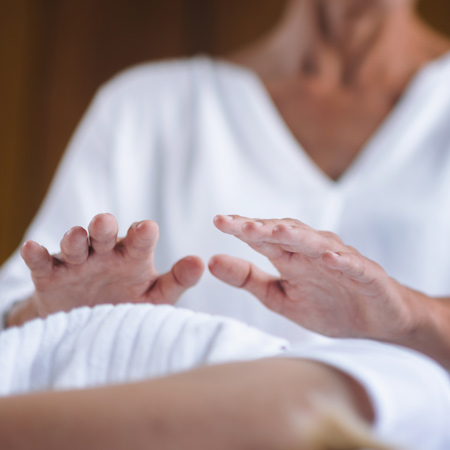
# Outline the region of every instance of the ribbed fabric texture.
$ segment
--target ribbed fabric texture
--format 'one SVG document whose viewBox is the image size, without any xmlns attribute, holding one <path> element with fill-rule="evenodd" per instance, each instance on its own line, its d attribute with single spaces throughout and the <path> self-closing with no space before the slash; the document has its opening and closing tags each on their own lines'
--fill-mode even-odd
<svg viewBox="0 0 450 450">
<path fill-rule="evenodd" d="M 47 318 L 34 320 L 21 327 L 7 330 L 0 334 L 0 396 L 50 389 L 80 388 L 153 378 L 209 364 L 252 359 L 280 354 L 289 346 L 284 339 L 274 337 L 234 320 L 190 311 L 169 306 L 137 305 L 125 304 L 116 306 L 102 305 L 92 309 L 85 307 L 74 310 L 69 313 L 58 313 Z"/>
</svg>

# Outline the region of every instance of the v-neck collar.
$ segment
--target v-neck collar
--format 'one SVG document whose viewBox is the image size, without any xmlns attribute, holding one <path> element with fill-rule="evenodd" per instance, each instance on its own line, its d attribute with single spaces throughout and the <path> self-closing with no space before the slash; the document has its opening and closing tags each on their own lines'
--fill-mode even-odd
<svg viewBox="0 0 450 450">
<path fill-rule="evenodd" d="M 278 156 L 287 159 L 288 164 L 296 170 L 298 174 L 321 189 L 338 191 L 350 188 L 361 179 L 365 181 L 373 174 L 377 173 L 379 168 L 386 167 L 403 135 L 408 133 L 410 129 L 402 129 L 402 125 L 408 127 L 423 117 L 427 112 L 424 102 L 430 99 L 428 95 L 435 82 L 433 74 L 439 74 L 438 67 L 447 61 L 450 56 L 449 52 L 420 69 L 409 84 L 401 98 L 388 115 L 377 128 L 342 175 L 337 180 L 333 180 L 317 165 L 291 131 L 275 104 L 262 80 L 253 72 L 240 66 L 230 65 L 247 73 L 253 93 L 257 97 L 256 102 L 258 106 L 255 110 L 261 123 L 261 132 L 268 140 L 275 143 Z M 420 104 L 421 110 L 417 111 Z"/>
</svg>

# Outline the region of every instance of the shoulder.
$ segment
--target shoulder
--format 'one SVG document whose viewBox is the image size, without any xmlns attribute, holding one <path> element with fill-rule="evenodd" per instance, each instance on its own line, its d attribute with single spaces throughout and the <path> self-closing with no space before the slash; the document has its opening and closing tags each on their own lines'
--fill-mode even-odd
<svg viewBox="0 0 450 450">
<path fill-rule="evenodd" d="M 203 56 L 169 60 L 140 64 L 129 68 L 117 74 L 101 86 L 97 93 L 96 97 L 104 102 L 129 101 L 133 99 L 139 101 L 152 99 L 154 101 L 162 98 L 166 101 L 172 97 L 180 100 L 185 96 L 204 91 L 211 87 L 218 88 L 222 82 L 228 83 L 236 81 L 246 77 L 246 70 L 232 64 Z"/>
<path fill-rule="evenodd" d="M 113 95 L 128 94 L 137 91 L 142 94 L 142 89 L 146 89 L 153 88 L 156 92 L 162 87 L 169 85 L 176 86 L 175 82 L 181 82 L 187 78 L 197 66 L 205 65 L 204 59 L 192 59 L 180 59 L 157 61 L 159 62 L 143 63 L 129 68 L 120 72 L 101 86 L 100 91 L 106 94 Z"/>
<path fill-rule="evenodd" d="M 450 85 L 448 81 L 450 74 L 450 51 L 445 53 L 438 58 L 431 62 L 426 66 L 424 68 L 422 72 L 425 76 L 427 78 L 432 82 L 434 86 L 439 88 L 444 87 L 446 91 L 450 91 Z"/>
<path fill-rule="evenodd" d="M 180 116 L 190 115 L 200 107 L 207 107 L 218 104 L 222 104 L 224 98 L 229 96 L 230 90 L 237 91 L 249 75 L 246 70 L 229 63 L 203 56 L 189 58 L 168 60 L 140 64 L 129 68 L 119 73 L 102 85 L 97 92 L 91 105 L 92 114 L 111 126 L 118 123 L 129 123 L 132 117 L 135 124 L 141 123 L 144 119 L 150 121 L 179 120 Z"/>
<path fill-rule="evenodd" d="M 199 82 L 206 82 L 213 77 L 218 74 L 229 76 L 230 69 L 228 64 L 219 62 L 208 57 L 195 57 L 181 59 L 165 60 L 137 65 L 120 72 L 100 87 L 99 94 L 103 96 L 114 97 L 121 96 L 157 94 L 169 90 L 175 94 L 188 87 Z"/>
</svg>

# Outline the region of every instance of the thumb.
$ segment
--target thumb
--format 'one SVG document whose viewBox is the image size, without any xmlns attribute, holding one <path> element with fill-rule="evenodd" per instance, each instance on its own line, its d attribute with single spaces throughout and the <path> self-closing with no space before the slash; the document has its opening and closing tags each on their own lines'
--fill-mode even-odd
<svg viewBox="0 0 450 450">
<path fill-rule="evenodd" d="M 148 293 L 149 301 L 154 304 L 174 304 L 185 291 L 196 284 L 200 279 L 204 271 L 204 263 L 201 258 L 194 256 L 188 256 L 175 263 L 171 270 L 165 274 L 160 276 L 150 289 Z"/>
<path fill-rule="evenodd" d="M 242 259 L 226 255 L 215 255 L 210 260 L 208 265 L 211 273 L 220 280 L 235 287 L 238 287 L 246 290 L 258 298 L 264 304 L 269 308 L 275 311 L 278 303 L 284 297 L 284 293 L 280 287 L 279 278 L 273 276 L 268 274 L 249 262 Z"/>
</svg>

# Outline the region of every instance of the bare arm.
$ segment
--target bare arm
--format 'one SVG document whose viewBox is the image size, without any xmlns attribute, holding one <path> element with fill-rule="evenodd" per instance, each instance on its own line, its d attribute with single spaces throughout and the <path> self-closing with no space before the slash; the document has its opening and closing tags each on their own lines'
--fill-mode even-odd
<svg viewBox="0 0 450 450">
<path fill-rule="evenodd" d="M 279 277 L 270 276 L 248 262 L 225 255 L 218 255 L 211 260 L 209 266 L 212 273 L 225 282 L 248 290 L 269 308 L 314 331 L 333 337 L 367 338 L 405 346 L 422 352 L 433 358 L 446 367 L 450 369 L 450 299 L 440 299 L 428 297 L 401 284 L 387 275 L 382 267 L 362 255 L 355 249 L 346 245 L 333 233 L 318 231 L 294 219 L 269 220 L 251 219 L 239 216 L 218 216 L 214 222 L 221 231 L 236 236 L 257 251 L 269 258 L 280 273 Z"/>
<path fill-rule="evenodd" d="M 385 341 L 395 344 L 400 345 L 417 350 L 431 357 L 440 363 L 448 370 L 450 370 L 450 297 L 434 298 L 403 286 L 403 290 L 405 298 L 410 298 L 410 303 L 416 305 L 415 311 L 417 311 L 417 320 L 409 333 L 406 333 L 402 336 L 396 337 Z"/>
<path fill-rule="evenodd" d="M 347 442 L 349 447 L 386 448 L 372 442 L 365 428 L 373 419 L 373 412 L 366 394 L 356 382 L 332 368 L 318 363 L 299 360 L 278 359 L 213 366 L 151 381 L 89 390 L 38 394 L 0 399 L 0 447 L 15 450 L 32 448 L 36 450 L 107 448 L 111 450 L 154 448 L 158 449 L 235 450 L 254 448 L 264 449 L 334 449 L 327 440 L 326 433 L 315 433 L 316 429 L 332 432 L 333 439 L 341 444 Z M 331 423 L 314 401 L 316 396 L 326 399 L 339 410 L 340 416 L 349 418 L 348 422 L 340 420 Z"/>
</svg>

